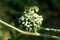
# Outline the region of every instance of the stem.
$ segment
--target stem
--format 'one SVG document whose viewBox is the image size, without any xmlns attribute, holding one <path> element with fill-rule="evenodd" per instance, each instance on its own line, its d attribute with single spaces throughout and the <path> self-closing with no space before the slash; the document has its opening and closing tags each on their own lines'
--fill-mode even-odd
<svg viewBox="0 0 60 40">
<path fill-rule="evenodd" d="M 36 33 L 26 32 L 19 29 L 13 26 L 12 26 L 9 24 L 1 20 L 0 19 L 0 23 L 6 25 L 6 26 L 11 28 L 21 33 L 22 34 L 27 35 L 38 36 L 50 38 L 59 39 L 60 40 L 60 36 L 57 36 L 45 34 Z"/>
<path fill-rule="evenodd" d="M 34 26 L 34 32 L 37 33 L 37 28 L 38 27 Z"/>
<path fill-rule="evenodd" d="M 41 30 L 49 31 L 56 32 L 60 32 L 60 30 L 59 29 L 47 28 L 42 27 Z"/>
</svg>

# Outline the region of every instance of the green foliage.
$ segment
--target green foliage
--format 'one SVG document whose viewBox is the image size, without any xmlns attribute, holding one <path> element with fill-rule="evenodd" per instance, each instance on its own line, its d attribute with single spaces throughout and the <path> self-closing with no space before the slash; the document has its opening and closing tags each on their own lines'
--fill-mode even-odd
<svg viewBox="0 0 60 40">
<path fill-rule="evenodd" d="M 5 0 L 4 3 L 5 11 L 13 15 L 20 16 L 24 14 L 22 13 L 24 10 L 26 5 L 27 6 L 29 7 L 30 6 L 36 5 L 36 0 Z"/>
<path fill-rule="evenodd" d="M 18 29 L 22 29 L 19 27 L 18 19 L 25 14 L 23 13 L 25 9 L 29 9 L 31 7 L 35 5 L 38 5 L 40 9 L 40 11 L 38 11 L 39 9 L 35 7 L 34 11 L 35 11 L 35 14 L 36 12 L 40 12 L 38 13 L 39 15 L 42 14 L 43 18 L 44 18 L 44 21 L 43 21 L 43 26 L 46 26 L 49 27 L 48 25 L 51 25 L 47 23 L 52 21 L 48 21 L 48 20 L 52 20 L 51 18 L 53 18 L 54 20 L 52 22 L 55 21 L 54 23 L 56 22 L 55 20 L 57 19 L 54 19 L 54 16 L 56 18 L 57 16 L 58 20 L 60 20 L 59 17 L 60 17 L 60 3 L 59 0 L 0 0 L 0 18 L 2 18 L 2 20 L 12 25 L 12 26 L 16 26 Z M 57 24 L 54 25 L 54 28 L 59 28 L 59 29 L 52 29 L 52 28 L 43 28 L 43 27 L 40 29 L 40 32 L 41 32 L 42 29 L 43 33 L 46 33 L 45 35 L 43 34 L 42 35 L 39 33 L 38 36 L 41 35 L 42 37 L 46 37 L 46 38 L 41 38 L 40 36 L 39 39 L 38 39 L 38 37 L 35 37 L 34 36 L 32 38 L 30 36 L 29 37 L 28 36 L 26 37 L 27 34 L 26 35 L 21 35 L 18 30 L 18 32 L 16 32 L 17 30 L 14 29 L 14 28 L 11 29 L 11 28 L 7 27 L 7 26 L 6 27 L 4 23 L 3 24 L 0 24 L 0 36 L 2 36 L 3 35 L 3 32 L 8 31 L 12 34 L 10 36 L 11 36 L 10 40 L 30 40 L 31 39 L 31 40 L 41 40 L 42 39 L 42 40 L 48 40 L 48 38 L 55 38 L 60 40 L 59 37 L 60 37 L 59 33 L 60 34 L 60 27 L 57 26 Z M 54 36 L 46 35 L 46 34 L 52 34 Z M 54 35 L 56 34 L 56 35 L 59 35 L 59 37 L 55 36 Z M 5 30 L 5 31 L 1 31 L 1 30 Z M 56 16 L 56 14 L 59 14 Z M 35 34 L 32 34 L 32 35 L 35 35 Z M 47 33 L 46 31 L 48 31 Z M 52 27 L 52 26 L 49 26 Z M 23 33 L 24 34 L 25 32 Z M 55 12 L 57 12 L 55 13 Z M 33 19 L 33 17 L 32 18 Z M 60 24 L 60 23 L 58 25 Z M 55 26 L 56 25 L 56 27 Z M 39 30 L 39 28 L 38 29 Z M 4 24 L 4 25 L 3 24 Z M 45 31 L 44 31 L 45 30 Z"/>
<path fill-rule="evenodd" d="M 0 29 L 0 37 L 2 37 L 3 33 Z"/>
</svg>

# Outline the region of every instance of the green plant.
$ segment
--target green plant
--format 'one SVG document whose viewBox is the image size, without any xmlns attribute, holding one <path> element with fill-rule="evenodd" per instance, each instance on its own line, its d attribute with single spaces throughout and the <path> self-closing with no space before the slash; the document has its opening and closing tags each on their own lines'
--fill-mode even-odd
<svg viewBox="0 0 60 40">
<path fill-rule="evenodd" d="M 32 7 L 33 8 L 28 10 L 28 12 L 25 11 L 24 13 L 26 14 L 19 18 L 19 24 L 20 24 L 20 27 L 22 25 L 22 28 L 23 30 L 19 29 L 13 26 L 12 26 L 9 24 L 1 20 L 0 18 L 0 23 L 6 25 L 7 27 L 10 27 L 11 29 L 13 29 L 24 35 L 31 35 L 31 36 L 41 36 L 41 37 L 54 38 L 54 39 L 57 39 L 60 40 L 60 36 L 55 36 L 55 35 L 42 34 L 37 32 L 37 31 L 42 29 L 42 30 L 46 30 L 46 31 L 60 32 L 60 30 L 58 29 L 43 28 L 43 27 L 40 27 L 42 23 L 42 20 L 41 19 L 43 19 L 43 18 L 34 12 L 34 9 L 35 7 Z M 29 27 L 31 27 L 32 28 L 32 30 L 29 29 L 29 28 L 27 28 L 28 27 L 28 25 L 27 26 L 25 26 L 26 23 L 26 20 L 27 22 L 31 22 L 31 21 L 34 21 L 33 23 L 33 25 L 31 23 L 32 27 L 30 26 Z M 36 19 L 38 19 L 38 21 L 37 22 L 33 20 L 35 20 L 35 17 L 36 17 Z M 37 26 L 34 25 L 35 22 L 37 23 L 38 22 L 39 25 L 36 24 Z M 26 31 L 26 29 L 25 30 L 23 28 L 26 28 L 29 29 L 29 30 Z M 30 21 L 27 21 L 29 19 Z M 25 25 L 23 26 L 23 24 Z M 40 29 L 38 29 L 38 28 L 40 28 Z M 25 23 L 22 23 L 25 22 Z M 35 16 L 35 15 L 37 15 Z M 31 16 L 29 17 L 29 16 Z M 33 9 L 33 10 L 32 9 Z M 39 17 L 39 18 L 38 18 Z M 40 20 L 40 21 L 39 20 Z M 39 21 L 39 22 L 38 21 Z M 30 24 L 29 24 L 30 25 Z M 25 27 L 24 27 L 25 26 Z M 39 27 L 38 26 L 39 26 Z M 36 28 L 37 28 L 37 29 Z M 38 30 L 37 29 L 38 29 Z M 30 31 L 29 30 L 30 30 Z"/>
</svg>

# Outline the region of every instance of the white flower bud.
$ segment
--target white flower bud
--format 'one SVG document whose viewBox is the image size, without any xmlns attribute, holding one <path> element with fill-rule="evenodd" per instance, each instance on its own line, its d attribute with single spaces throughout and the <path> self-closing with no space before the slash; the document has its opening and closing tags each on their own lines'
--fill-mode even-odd
<svg viewBox="0 0 60 40">
<path fill-rule="evenodd" d="M 27 27 L 30 27 L 30 25 L 27 25 Z"/>
<path fill-rule="evenodd" d="M 20 25 L 23 29 L 31 32 L 32 31 L 34 31 L 34 27 L 38 28 L 39 31 L 40 27 L 41 23 L 42 24 L 43 19 L 42 15 L 39 16 L 38 14 L 34 13 L 34 7 L 30 8 L 28 11 L 30 12 L 26 12 L 25 10 L 25 15 L 23 15 L 20 19 L 19 17 L 19 21 Z M 35 8 L 35 10 L 36 10 L 36 9 Z M 26 29 L 24 29 L 24 28 L 25 28 Z M 37 31 L 37 30 L 36 29 L 36 31 Z"/>
<path fill-rule="evenodd" d="M 42 18 L 42 15 L 39 16 Z"/>
<path fill-rule="evenodd" d="M 25 24 L 25 22 L 22 22 L 22 24 Z"/>
</svg>

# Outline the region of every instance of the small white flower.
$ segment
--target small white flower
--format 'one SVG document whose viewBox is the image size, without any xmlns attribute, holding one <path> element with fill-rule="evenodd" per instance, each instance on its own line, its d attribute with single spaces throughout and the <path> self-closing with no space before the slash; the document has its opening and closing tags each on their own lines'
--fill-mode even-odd
<svg viewBox="0 0 60 40">
<path fill-rule="evenodd" d="M 29 17 L 27 16 L 29 15 L 25 14 L 26 17 Z"/>
<path fill-rule="evenodd" d="M 27 23 L 25 23 L 25 26 L 27 26 Z"/>
<path fill-rule="evenodd" d="M 42 18 L 42 15 L 39 16 Z"/>
<path fill-rule="evenodd" d="M 28 28 L 25 29 L 28 30 Z"/>
<path fill-rule="evenodd" d="M 29 28 L 29 31 L 32 31 L 32 28 Z"/>
<path fill-rule="evenodd" d="M 29 13 L 28 15 L 28 19 L 30 17 Z"/>
<path fill-rule="evenodd" d="M 28 22 L 26 20 L 25 26 L 27 26 Z"/>
<path fill-rule="evenodd" d="M 27 25 L 27 27 L 30 27 L 30 25 Z"/>
<path fill-rule="evenodd" d="M 29 29 L 32 30 L 32 28 Z"/>
<path fill-rule="evenodd" d="M 39 17 L 39 14 L 38 16 L 35 12 L 34 17 Z"/>
<path fill-rule="evenodd" d="M 34 26 L 38 26 L 35 24 L 34 22 Z"/>
<path fill-rule="evenodd" d="M 31 11 L 31 13 L 34 13 L 34 11 Z"/>
<path fill-rule="evenodd" d="M 20 19 L 23 21 L 24 19 L 23 15 Z"/>
<path fill-rule="evenodd" d="M 34 21 L 38 21 L 38 19 L 34 19 Z"/>
<path fill-rule="evenodd" d="M 42 15 L 39 16 L 38 14 L 34 13 L 34 8 L 30 8 L 30 9 L 26 11 L 30 11 L 28 12 L 25 11 L 24 13 L 26 14 L 22 16 L 19 20 L 19 22 L 22 28 L 24 27 L 22 26 L 27 27 L 25 29 L 26 31 L 30 31 L 30 32 L 34 30 L 34 26 L 35 28 L 36 26 L 39 31 L 40 26 L 42 23 L 43 19 Z M 36 10 L 37 12 L 39 11 L 37 10 Z M 21 23 L 22 21 L 22 25 Z M 23 24 L 24 24 L 24 25 L 23 26 Z"/>
<path fill-rule="evenodd" d="M 25 24 L 25 22 L 22 22 L 22 24 Z"/>
<path fill-rule="evenodd" d="M 26 21 L 27 24 L 30 22 Z"/>
<path fill-rule="evenodd" d="M 38 19 L 41 21 L 43 21 L 43 18 Z"/>
</svg>

